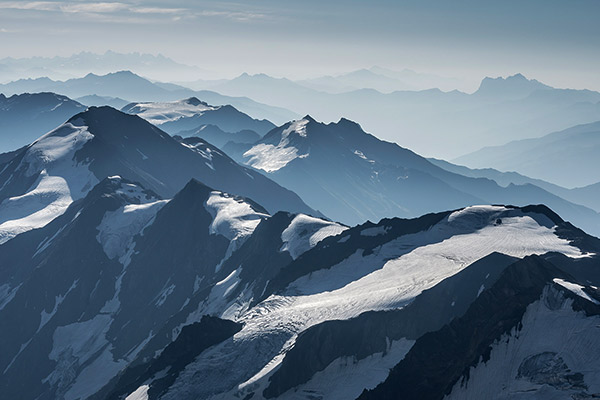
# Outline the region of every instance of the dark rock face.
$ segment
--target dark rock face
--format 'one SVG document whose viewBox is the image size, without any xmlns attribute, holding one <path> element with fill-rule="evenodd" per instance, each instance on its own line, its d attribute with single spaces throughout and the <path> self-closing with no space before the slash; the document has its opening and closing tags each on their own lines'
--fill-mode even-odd
<svg viewBox="0 0 600 400">
<path fill-rule="evenodd" d="M 463 315 L 473 300 L 477 298 L 478 290 L 482 284 L 492 285 L 505 268 L 518 259 L 497 253 L 493 253 L 469 266 L 457 274 L 448 278 L 417 296 L 413 302 L 399 310 L 365 313 L 356 318 L 344 321 L 329 321 L 310 328 L 300 334 L 294 347 L 286 355 L 281 366 L 270 379 L 270 384 L 264 393 L 264 397 L 273 398 L 292 388 L 309 380 L 315 373 L 324 369 L 335 359 L 346 356 L 352 356 L 358 361 L 372 354 L 385 352 L 390 340 L 408 339 L 415 340 L 427 332 L 436 331 L 456 317 Z"/>
<path fill-rule="evenodd" d="M 289 226 L 295 215 L 283 212 L 279 212 L 262 222 L 258 225 L 250 238 L 226 261 L 222 267 L 224 271 L 233 271 L 239 266 L 243 266 L 240 276 L 242 282 L 252 283 L 253 305 L 263 298 L 268 297 L 267 286 L 268 282 L 278 275 L 283 268 L 293 261 L 289 253 L 281 250 L 283 243 L 281 237 L 283 231 Z M 244 285 L 239 285 L 228 295 L 232 298 L 239 295 Z"/>
<path fill-rule="evenodd" d="M 214 270 L 226 253 L 230 240 L 219 234 L 211 234 L 210 227 L 214 217 L 206 210 L 205 204 L 213 189 L 193 180 L 169 202 L 161 208 L 140 232 L 135 231 L 129 261 L 109 257 L 98 238 L 100 226 L 106 215 L 124 207 L 161 199 L 155 194 L 119 177 L 102 180 L 86 197 L 73 203 L 62 216 L 58 217 L 45 227 L 21 234 L 0 246 L 0 285 L 15 293 L 0 309 L 0 319 L 6 328 L 0 331 L 0 367 L 4 372 L 0 377 L 0 387 L 5 395 L 15 398 L 31 398 L 50 399 L 64 397 L 77 378 L 88 365 L 99 360 L 105 350 L 118 365 L 105 361 L 101 368 L 117 368 L 135 360 L 149 358 L 169 344 L 177 327 L 184 324 L 188 315 L 209 295 L 211 286 L 222 277 Z M 189 336 L 203 338 L 205 328 L 189 328 L 180 340 L 189 344 Z M 231 325 L 222 328 L 207 329 L 208 340 L 212 341 L 210 332 L 231 332 Z M 249 206 L 260 213 L 266 213 L 262 207 L 250 201 Z M 214 320 L 208 319 L 201 326 L 213 326 Z M 185 353 L 175 345 L 172 349 L 177 354 Z M 197 287 L 197 281 L 205 282 L 202 287 Z M 61 337 L 71 338 L 65 343 Z"/>
<path fill-rule="evenodd" d="M 567 276 L 553 265 L 537 256 L 530 256 L 509 266 L 493 286 L 484 292 L 474 301 L 465 314 L 437 331 L 426 334 L 419 338 L 404 359 L 394 367 L 385 381 L 372 390 L 364 391 L 359 399 L 395 399 L 399 396 L 404 399 L 442 399 L 462 377 L 468 377 L 468 370 L 481 360 L 485 361 L 489 359 L 492 344 L 505 334 L 515 328 L 519 329 L 520 323 L 527 306 L 540 298 L 542 292 L 547 285 L 553 285 L 553 278 Z M 573 378 L 576 383 L 578 377 Z"/>
<path fill-rule="evenodd" d="M 230 321 L 208 316 L 204 316 L 201 321 L 183 327 L 177 338 L 162 351 L 160 355 L 146 362 L 131 366 L 120 374 L 110 393 L 103 398 L 110 399 L 117 399 L 122 398 L 134 391 L 145 382 L 151 382 L 148 394 L 150 399 L 156 399 L 167 389 L 172 385 L 183 368 L 204 350 L 229 338 L 241 330 L 243 325 Z M 163 371 L 164 376 L 155 377 Z"/>
<path fill-rule="evenodd" d="M 97 229 L 105 213 L 136 201 L 123 192 L 117 191 L 123 181 L 106 179 L 98 184 L 85 198 L 72 204 L 65 213 L 43 228 L 24 233 L 0 246 L 0 282 L 7 284 L 16 291 L 13 299 L 0 310 L 0 318 L 5 329 L 0 330 L 0 367 L 4 372 L 0 377 L 0 387 L 4 395 L 14 398 L 55 398 L 63 396 L 68 384 L 68 379 L 59 382 L 43 381 L 53 370 L 62 368 L 63 376 L 73 376 L 82 367 L 75 358 L 70 363 L 58 362 L 62 355 L 57 355 L 54 360 L 50 355 L 53 348 L 53 333 L 60 327 L 78 322 L 86 323 L 100 316 L 96 321 L 104 321 L 102 308 L 114 295 L 115 282 L 122 268 L 118 261 L 109 259 L 96 239 Z M 151 197 L 156 196 L 146 190 L 145 196 Z"/>
</svg>

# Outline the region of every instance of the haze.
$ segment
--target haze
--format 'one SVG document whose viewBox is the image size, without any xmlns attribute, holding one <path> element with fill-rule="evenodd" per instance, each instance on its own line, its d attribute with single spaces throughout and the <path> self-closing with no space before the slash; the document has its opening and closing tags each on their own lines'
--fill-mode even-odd
<svg viewBox="0 0 600 400">
<path fill-rule="evenodd" d="M 408 68 L 423 72 L 458 78 L 457 89 L 474 91 L 484 76 L 506 76 L 519 72 L 554 86 L 600 90 L 600 45 L 599 2 L 591 0 L 569 1 L 507 1 L 500 3 L 469 1 L 452 2 L 442 1 L 317 1 L 287 2 L 267 0 L 240 3 L 232 1 L 124 1 L 119 2 L 49 1 L 0 1 L 0 53 L 3 57 L 68 56 L 83 51 L 102 53 L 109 50 L 125 53 L 138 52 L 165 55 L 185 64 L 198 66 L 207 72 L 198 78 L 232 77 L 243 72 L 256 73 L 260 72 L 297 79 L 340 73 L 376 65 L 397 69 Z"/>
</svg>

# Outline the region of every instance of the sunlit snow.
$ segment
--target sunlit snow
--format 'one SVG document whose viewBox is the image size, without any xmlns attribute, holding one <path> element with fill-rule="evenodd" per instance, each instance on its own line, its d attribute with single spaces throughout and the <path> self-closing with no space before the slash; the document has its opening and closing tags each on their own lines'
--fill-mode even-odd
<svg viewBox="0 0 600 400">
<path fill-rule="evenodd" d="M 94 136 L 88 132 L 87 127 L 76 125 L 78 121 L 63 125 L 43 136 L 30 146 L 18 169 L 25 168 L 29 177 L 39 172 L 37 180 L 25 194 L 6 199 L 0 203 L 0 243 L 5 242 L 20 233 L 44 226 L 66 210 L 72 202 L 85 196 L 98 181 L 91 171 L 84 165 L 77 165 L 73 154 Z"/>
</svg>

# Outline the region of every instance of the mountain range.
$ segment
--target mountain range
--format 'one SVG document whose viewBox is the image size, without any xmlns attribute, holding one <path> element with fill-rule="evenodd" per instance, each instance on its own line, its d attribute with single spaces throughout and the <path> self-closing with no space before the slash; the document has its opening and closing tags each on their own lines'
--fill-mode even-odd
<svg viewBox="0 0 600 400">
<path fill-rule="evenodd" d="M 593 184 L 583 187 L 569 189 L 540 179 L 531 178 L 516 172 L 502 172 L 492 168 L 474 169 L 437 159 L 427 159 L 432 163 L 446 170 L 462 175 L 477 178 L 484 178 L 493 180 L 500 185 L 505 187 L 511 184 L 519 185 L 530 184 L 537 186 L 549 192 L 574 203 L 583 205 L 600 213 L 600 183 Z"/>
<path fill-rule="evenodd" d="M 129 71 L 121 71 L 102 75 L 90 73 L 81 78 L 75 78 L 62 81 L 55 81 L 48 78 L 23 79 L 0 85 L 0 93 L 8 94 L 18 94 L 28 92 L 42 92 L 49 91 L 75 98 L 93 95 L 99 96 L 126 99 L 130 101 L 160 101 L 158 102 L 173 101 L 196 96 L 212 104 L 223 105 L 231 105 L 255 117 L 281 123 L 297 117 L 297 114 L 283 108 L 258 103 L 248 98 L 224 96 L 212 91 L 196 91 L 172 84 L 164 84 L 152 82 Z"/>
<path fill-rule="evenodd" d="M 3 81 L 19 79 L 25 77 L 34 78 L 45 76 L 60 80 L 69 79 L 91 72 L 102 75 L 119 70 L 129 69 L 140 75 L 153 79 L 160 80 L 175 75 L 184 79 L 194 79 L 199 75 L 207 76 L 213 73 L 201 68 L 182 64 L 160 54 L 156 55 L 135 53 L 126 54 L 110 51 L 101 54 L 83 51 L 68 57 L 44 57 L 14 58 L 8 57 L 0 59 L 0 70 L 2 71 Z"/>
<path fill-rule="evenodd" d="M 246 96 L 261 102 L 278 105 L 304 115 L 309 114 L 318 120 L 335 121 L 342 117 L 358 121 L 369 131 L 386 140 L 399 143 L 421 154 L 448 159 L 452 159 L 485 146 L 500 145 L 513 140 L 538 137 L 549 132 L 600 120 L 600 93 L 584 90 L 556 89 L 518 74 L 505 78 L 485 78 L 476 92 L 469 94 L 454 90 L 447 92 L 436 89 L 382 93 L 372 89 L 361 89 L 338 93 L 328 93 L 312 89 L 287 79 L 276 79 L 263 74 L 251 75 L 246 74 L 211 87 L 214 91 L 231 96 Z"/>
<path fill-rule="evenodd" d="M 319 210 L 332 219 L 351 225 L 368 220 L 376 221 L 386 217 L 415 217 L 428 212 L 457 208 L 477 204 L 497 203 L 521 205 L 544 203 L 555 209 L 571 221 L 596 235 L 600 224 L 600 215 L 591 209 L 571 203 L 529 182 L 523 185 L 512 184 L 504 187 L 489 179 L 473 178 L 440 168 L 417 154 L 394 143 L 385 142 L 363 131 L 359 124 L 342 118 L 338 123 L 323 124 L 306 115 L 304 119 L 288 123 L 271 131 L 256 143 L 249 145 L 225 145 L 224 150 L 238 162 L 260 170 L 273 180 L 297 193 L 313 208 Z"/>
<path fill-rule="evenodd" d="M 195 131 L 198 137 L 198 129 L 211 125 L 217 127 L 225 132 L 234 133 L 245 130 L 254 131 L 260 138 L 276 126 L 268 120 L 257 120 L 239 111 L 230 105 L 214 106 L 193 97 L 188 99 L 167 103 L 131 103 L 123 107 L 121 111 L 131 114 L 137 115 L 172 135 L 181 135 L 185 131 Z M 195 134 L 190 132 L 189 136 Z"/>
<path fill-rule="evenodd" d="M 415 91 L 436 88 L 447 91 L 454 90 L 464 85 L 459 79 L 446 78 L 441 77 L 431 74 L 425 74 L 406 69 L 396 71 L 376 66 L 368 69 L 362 69 L 335 76 L 325 76 L 316 78 L 297 81 L 298 83 L 313 89 L 330 93 L 339 93 L 362 89 L 373 89 L 383 93 L 390 93 L 396 91 L 400 91 L 411 90 Z"/>
<path fill-rule="evenodd" d="M 273 78 L 264 74 L 251 75 L 245 74 L 231 80 L 220 80 L 208 90 L 195 91 L 179 85 L 149 81 L 127 71 L 100 76 L 91 74 L 83 78 L 71 79 L 63 82 L 42 78 L 31 80 L 22 80 L 0 85 L 0 92 L 7 94 L 28 92 L 51 91 L 75 98 L 91 95 L 120 98 L 138 102 L 168 102 L 195 96 L 210 104 L 221 105 L 229 104 L 255 118 L 268 120 L 280 124 L 307 114 L 324 121 L 335 121 L 342 117 L 359 121 L 369 131 L 386 140 L 397 142 L 423 155 L 452 159 L 487 146 L 501 145 L 513 140 L 539 137 L 550 132 L 600 120 L 600 93 L 586 90 L 557 89 L 519 74 L 505 78 L 485 78 L 476 92 L 469 94 L 457 91 L 444 92 L 438 89 L 384 93 L 371 89 L 361 89 L 338 93 L 328 93 L 313 89 L 285 78 Z"/>
<path fill-rule="evenodd" d="M 318 91 L 335 94 L 362 89 L 373 89 L 385 93 L 404 90 L 424 90 L 436 88 L 446 91 L 450 91 L 464 86 L 464 82 L 457 79 L 441 77 L 433 74 L 421 73 L 406 69 L 399 71 L 376 66 L 366 69 L 361 69 L 333 76 L 329 75 L 313 78 L 293 80 L 293 83 Z M 182 81 L 176 83 L 196 90 L 205 89 L 212 89 L 227 83 L 231 80 L 221 78 L 212 80 L 204 78 L 188 82 Z M 240 81 L 249 76 L 247 73 L 243 73 L 232 81 Z M 252 75 L 258 77 L 262 76 L 269 78 L 266 74 Z M 287 78 L 279 82 L 292 81 Z"/>
<path fill-rule="evenodd" d="M 215 188 L 258 200 L 271 212 L 282 210 L 320 215 L 309 207 L 295 194 L 273 182 L 261 174 L 238 165 L 220 150 L 205 142 L 198 143 L 193 146 L 185 146 L 158 128 L 137 116 L 129 115 L 108 107 L 92 108 L 75 115 L 66 122 L 28 146 L 2 157 L 0 168 L 0 179 L 3 183 L 0 189 L 0 241 L 5 241 L 19 233 L 43 226 L 67 209 L 71 202 L 84 197 L 96 183 L 109 176 L 118 175 L 141 184 L 146 188 L 165 198 L 171 197 L 193 177 Z"/>
<path fill-rule="evenodd" d="M 599 305 L 597 259 L 600 242 L 565 222 L 546 207 L 474 207 L 407 220 L 393 218 L 350 228 L 305 215 L 280 212 L 271 216 L 255 202 L 218 191 L 192 180 L 169 201 L 135 183 L 116 176 L 104 179 L 47 226 L 18 235 L 0 246 L 2 260 L 0 317 L 7 327 L 0 334 L 2 344 L 0 388 L 10 398 L 143 398 L 147 399 L 264 398 L 387 398 L 403 392 L 403 398 L 441 398 L 441 394 L 485 393 L 486 374 L 492 374 L 494 388 L 524 388 L 535 395 L 592 395 L 597 392 L 590 369 L 595 370 Z M 408 391 L 406 371 L 426 371 L 427 380 L 410 379 L 417 386 Z M 578 333 L 566 344 L 564 331 L 578 323 Z M 464 339 L 478 332 L 470 342 L 477 344 L 463 357 Z M 497 374 L 507 367 L 507 351 L 516 374 Z M 457 362 L 448 369 L 445 356 Z M 544 332 L 543 346 L 534 344 Z M 444 348 L 440 358 L 429 355 Z M 571 354 L 590 354 L 582 359 Z"/>
<path fill-rule="evenodd" d="M 600 220 L 595 185 L 575 190 L 514 172 L 472 168 L 422 156 L 395 143 L 379 139 L 348 118 L 325 124 L 309 116 L 277 125 L 233 105 L 215 102 L 172 84 L 155 83 L 126 72 L 50 83 L 83 95 L 81 101 L 100 104 L 127 99 L 126 89 L 149 96 L 117 109 L 107 106 L 86 106 L 53 92 L 2 97 L 5 118 L 15 125 L 2 136 L 11 140 L 30 121 L 37 121 L 28 135 L 38 135 L 0 155 L 0 330 L 0 396 L 12 399 L 66 400 L 339 399 L 588 399 L 600 396 L 600 336 L 600 238 Z M 507 79 L 485 79 L 476 94 L 430 92 L 373 93 L 374 107 L 379 96 L 455 96 L 457 110 L 464 96 L 488 111 L 505 104 L 552 109 L 558 114 L 584 98 L 593 101 L 597 93 L 560 91 L 517 75 Z M 559 136 L 579 138 L 595 129 L 576 127 Z M 279 80 L 278 84 L 292 91 L 296 82 Z M 266 93 L 271 78 L 260 76 Z M 582 149 L 594 142 L 573 140 Z M 35 86 L 34 80 L 17 83 Z"/>
<path fill-rule="evenodd" d="M 488 147 L 460 157 L 452 161 L 475 168 L 489 167 L 504 171 L 515 171 L 525 175 L 544 180 L 569 188 L 581 187 L 598 183 L 599 179 L 600 161 L 597 156 L 600 149 L 600 122 L 578 125 L 568 129 L 548 134 L 542 137 L 511 142 L 501 146 Z"/>
</svg>

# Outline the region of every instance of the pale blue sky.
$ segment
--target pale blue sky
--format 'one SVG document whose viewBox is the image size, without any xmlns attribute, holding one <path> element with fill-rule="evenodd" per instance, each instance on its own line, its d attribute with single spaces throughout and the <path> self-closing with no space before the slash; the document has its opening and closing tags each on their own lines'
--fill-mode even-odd
<svg viewBox="0 0 600 400">
<path fill-rule="evenodd" d="M 73 1 L 0 1 L 0 57 L 15 57 L 69 55 L 82 51 L 102 52 L 107 51 L 161 53 L 176 60 L 232 75 L 243 72 L 266 72 L 277 76 L 304 77 L 340 72 L 377 65 L 400 69 L 405 68 L 476 80 L 486 75 L 504 75 L 520 72 L 557 86 L 600 89 L 600 0 L 481 1 L 319 0 L 290 1 L 274 0 L 234 1 L 143 1 L 121 0 L 117 2 Z"/>
</svg>

